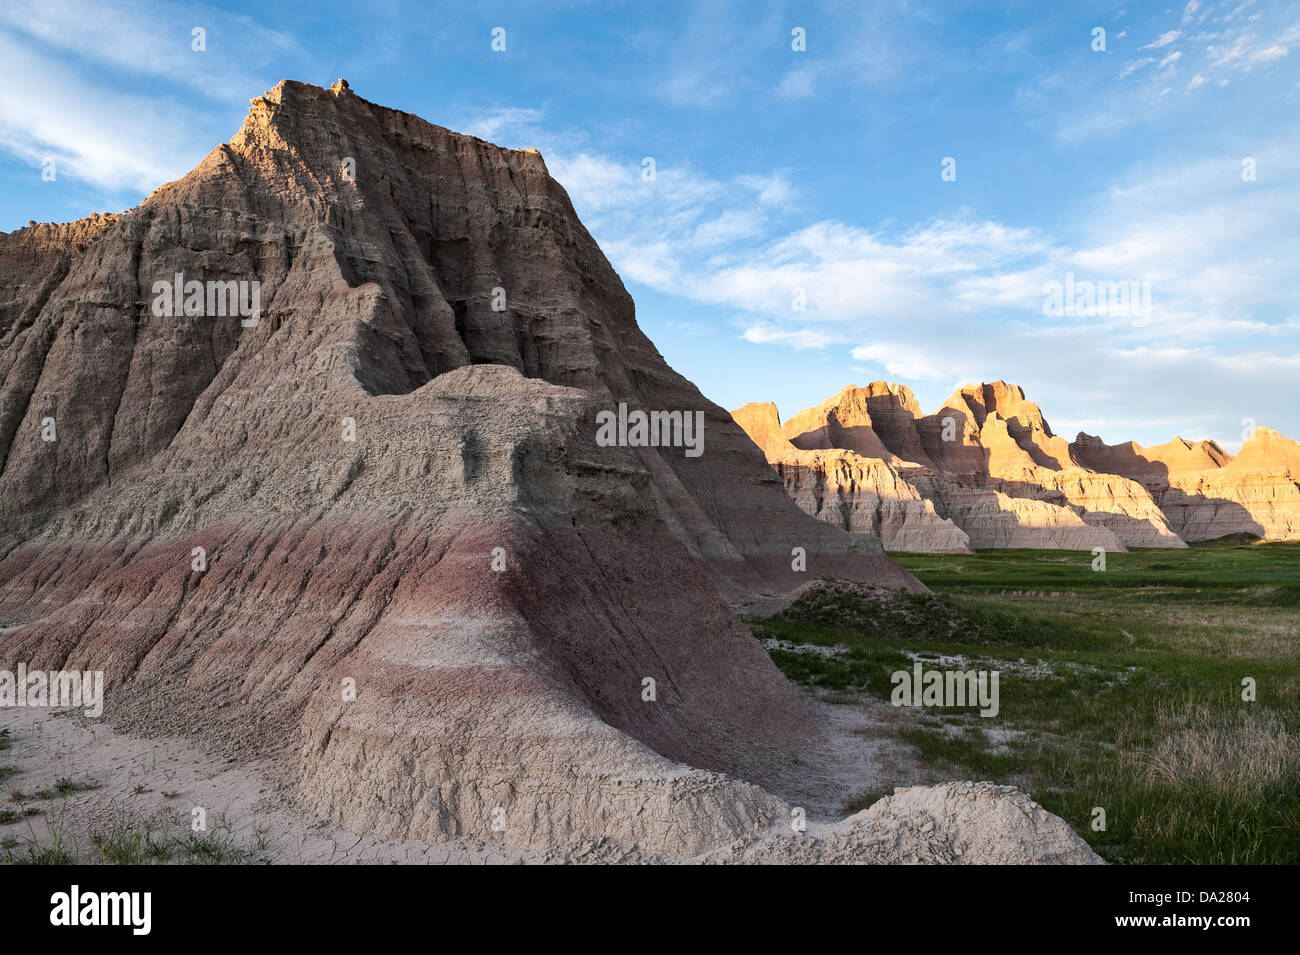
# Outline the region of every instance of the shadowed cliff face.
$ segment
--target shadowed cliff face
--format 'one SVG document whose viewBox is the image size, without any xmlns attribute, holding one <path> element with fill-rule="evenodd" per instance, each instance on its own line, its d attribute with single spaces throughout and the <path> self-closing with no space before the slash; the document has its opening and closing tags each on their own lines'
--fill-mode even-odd
<svg viewBox="0 0 1300 955">
<path fill-rule="evenodd" d="M 0 235 L 0 605 L 5 663 L 105 669 L 110 689 L 105 712 L 128 729 L 188 728 L 236 755 L 291 750 L 300 794 L 320 814 L 393 836 L 479 833 L 491 809 L 504 806 L 526 845 L 601 834 L 701 851 L 786 810 L 772 796 L 704 769 L 765 781 L 816 740 L 800 702 L 723 599 L 785 589 L 818 573 L 919 590 L 872 537 L 854 536 L 803 515 L 732 418 L 669 368 L 636 325 L 631 300 L 536 152 L 506 150 L 364 101 L 340 83 L 332 91 L 286 81 L 254 102 L 243 128 L 190 173 L 125 214 Z M 596 417 L 618 406 L 703 415 L 703 454 L 693 458 L 679 446 L 600 445 Z M 211 282 L 256 292 L 256 315 L 213 312 Z M 197 313 L 188 314 L 189 282 L 201 285 Z M 792 549 L 806 551 L 806 573 L 792 571 Z"/>
</svg>

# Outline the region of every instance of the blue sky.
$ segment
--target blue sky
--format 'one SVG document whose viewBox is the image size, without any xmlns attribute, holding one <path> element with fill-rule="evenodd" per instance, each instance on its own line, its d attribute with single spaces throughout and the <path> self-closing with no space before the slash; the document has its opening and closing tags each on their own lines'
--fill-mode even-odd
<svg viewBox="0 0 1300 955">
<path fill-rule="evenodd" d="M 1179 3 L 581 3 L 559 0 L 501 3 L 193 3 L 8 0 L 0 11 L 0 230 L 133 207 L 158 184 L 182 175 L 239 128 L 250 100 L 286 77 L 326 85 L 342 75 L 360 96 L 511 147 L 538 147 L 637 301 L 639 321 L 669 361 L 723 407 L 771 399 L 785 418 L 850 384 L 882 379 L 909 384 L 929 411 L 964 381 L 1004 379 L 1021 384 L 1060 434 L 1099 433 L 1109 442 L 1211 437 L 1235 451 L 1250 420 L 1300 438 L 1300 123 L 1300 3 L 1192 0 Z M 1045 314 L 1045 289 L 1070 274 L 1078 281 L 1151 284 L 1149 314 Z M 505 52 L 492 50 L 493 28 L 505 28 Z M 206 50 L 192 50 L 193 28 L 205 30 Z M 42 180 L 42 162 L 54 158 L 55 181 Z M 794 29 L 803 28 L 806 50 L 792 49 Z M 942 177 L 944 158 L 955 160 L 955 177 Z"/>
</svg>

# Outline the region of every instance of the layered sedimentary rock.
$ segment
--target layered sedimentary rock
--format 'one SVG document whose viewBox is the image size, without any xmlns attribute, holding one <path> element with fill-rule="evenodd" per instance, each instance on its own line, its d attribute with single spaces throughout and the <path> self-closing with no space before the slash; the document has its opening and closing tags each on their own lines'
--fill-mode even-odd
<svg viewBox="0 0 1300 955">
<path fill-rule="evenodd" d="M 793 416 L 781 429 L 791 448 L 782 450 L 768 435 L 764 449 L 798 503 L 807 512 L 853 531 L 842 515 L 863 512 L 908 495 L 899 483 L 912 487 L 934 510 L 966 533 L 973 548 L 1034 547 L 1119 550 L 1132 547 L 1182 547 L 1191 541 L 1241 534 L 1267 539 L 1300 538 L 1300 445 L 1265 427 L 1256 428 L 1235 459 L 1212 441 L 1190 442 L 1180 438 L 1150 449 L 1131 443 L 1112 446 L 1082 432 L 1073 443 L 1054 434 L 1039 409 L 1019 387 L 1002 382 L 963 386 L 937 411 L 926 416 L 907 387 L 876 381 L 864 388 L 849 386 L 822 404 Z M 814 449 L 823 454 L 846 448 L 859 456 L 854 482 L 833 481 L 828 472 L 787 476 L 798 454 Z M 889 550 L 932 549 L 914 535 L 904 539 L 883 523 L 876 528 Z M 817 490 L 828 484 L 841 489 L 828 509 Z"/>
<path fill-rule="evenodd" d="M 856 452 L 860 455 L 892 461 L 897 457 L 912 464 L 931 465 L 913 426 L 909 428 L 906 421 L 922 416 L 909 389 L 877 381 L 865 388 L 847 387 L 816 408 L 806 409 L 784 423 L 782 431 L 796 448 L 805 450 L 839 448 Z"/>
<path fill-rule="evenodd" d="M 1212 441 L 1188 441 L 1179 437 L 1163 445 L 1144 447 L 1133 442 L 1111 446 L 1082 431 L 1071 445 L 1073 455 L 1087 466 L 1120 474 L 1144 485 L 1168 518 L 1172 527 L 1188 542 L 1243 534 L 1270 540 L 1300 540 L 1300 444 L 1269 428 L 1255 427 L 1234 458 Z"/>
<path fill-rule="evenodd" d="M 900 475 L 890 454 L 889 461 L 848 450 L 799 450 L 790 443 L 781 427 L 775 404 L 750 404 L 732 412 L 733 419 L 755 440 L 783 481 L 788 494 L 804 512 L 850 532 L 868 534 L 881 538 L 891 549 L 909 551 L 969 552 L 969 538 L 959 527 L 936 513 L 933 505 Z"/>
<path fill-rule="evenodd" d="M 1004 488 L 1014 483 L 1016 494 L 1022 497 L 1036 497 L 1073 511 L 1088 525 L 1109 531 L 1127 547 L 1179 547 L 1184 545 L 1159 505 L 1138 483 L 1117 475 L 1102 474 L 1075 466 L 1054 471 L 1040 468 L 1029 480 L 1002 483 Z"/>
<path fill-rule="evenodd" d="M 1090 550 L 1097 547 L 1113 552 L 1125 549 L 1113 532 L 1103 526 L 1092 526 L 1074 510 L 1058 501 L 1040 499 L 1035 496 L 1012 496 L 998 489 L 998 485 L 980 486 L 954 481 L 928 470 L 908 469 L 901 472 L 907 481 L 935 506 L 937 512 L 950 520 L 967 534 L 973 549 L 1012 548 L 1034 548 Z M 887 548 L 893 544 L 886 539 Z"/>
<path fill-rule="evenodd" d="M 863 388 L 849 386 L 819 406 L 796 414 L 781 429 L 791 448 L 784 451 L 767 436 L 764 451 L 785 480 L 787 489 L 805 511 L 853 531 L 841 515 L 868 512 L 909 496 L 905 488 L 912 488 L 936 515 L 965 533 L 972 548 L 1027 547 L 1122 550 L 1127 546 L 1184 546 L 1144 488 L 1117 475 L 1099 475 L 1076 464 L 1065 441 L 1052 433 L 1037 405 L 1026 400 L 1022 390 L 1002 382 L 960 388 L 935 414 L 925 415 L 908 387 L 878 381 Z M 844 448 L 857 455 L 855 481 L 838 481 L 824 464 L 819 474 L 789 473 L 800 464 L 797 457 L 815 450 L 823 456 Z M 875 529 L 890 550 L 952 550 L 949 538 L 897 534 L 884 522 Z M 838 489 L 831 508 L 816 491 L 825 485 Z M 751 430 L 752 416 L 740 422 Z"/>
<path fill-rule="evenodd" d="M 1233 457 L 1224 451 L 1213 441 L 1190 442 L 1178 437 L 1166 444 L 1145 448 L 1135 442 L 1107 446 L 1100 438 L 1081 432 L 1071 446 L 1071 452 L 1082 465 L 1104 473 L 1120 474 L 1146 485 L 1166 484 L 1169 478 L 1181 478 L 1207 470 L 1219 469 L 1229 464 Z"/>
<path fill-rule="evenodd" d="M 125 214 L 0 235 L 0 664 L 106 670 L 106 712 L 130 731 L 188 730 L 227 755 L 291 753 L 298 794 L 316 814 L 389 837 L 501 836 L 534 847 L 604 836 L 680 859 L 786 824 L 790 807 L 761 788 L 816 740 L 800 701 L 729 607 L 726 598 L 787 589 L 816 573 L 920 590 L 869 535 L 848 533 L 802 514 L 745 433 L 666 364 L 636 325 L 632 301 L 536 151 L 509 151 L 364 101 L 340 82 L 331 91 L 286 81 L 255 101 L 242 130 L 189 173 Z M 600 416 L 620 408 L 667 415 L 656 446 L 623 429 L 614 443 L 598 441 Z M 912 495 L 880 524 L 942 523 Z M 213 283 L 233 294 L 231 309 L 211 310 Z M 704 440 L 693 455 L 681 429 L 688 419 Z M 791 548 L 807 552 L 806 572 L 792 569 Z"/>
</svg>

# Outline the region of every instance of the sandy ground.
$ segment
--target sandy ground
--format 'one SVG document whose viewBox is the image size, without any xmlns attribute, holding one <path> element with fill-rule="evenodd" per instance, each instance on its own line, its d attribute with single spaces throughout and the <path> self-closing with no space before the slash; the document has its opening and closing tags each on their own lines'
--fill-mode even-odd
<svg viewBox="0 0 1300 955">
<path fill-rule="evenodd" d="M 101 720 L 87 720 L 77 711 L 21 708 L 0 710 L 0 728 L 10 728 L 11 745 L 0 753 L 0 766 L 17 769 L 0 781 L 0 808 L 40 807 L 42 813 L 0 826 L 0 841 L 19 854 L 30 844 L 47 845 L 58 835 L 80 861 L 99 860 L 90 834 L 107 832 L 124 822 L 166 819 L 165 832 L 183 837 L 189 834 L 192 809 L 203 807 L 210 831 L 222 821 L 227 825 L 223 839 L 250 850 L 252 860 L 280 863 L 512 864 L 549 861 L 539 852 L 479 841 L 437 843 L 386 841 L 319 822 L 296 809 L 288 787 L 270 761 L 235 762 L 202 750 L 193 741 L 177 736 L 142 738 L 117 731 Z M 886 730 L 898 714 L 885 704 L 870 702 L 860 705 L 826 704 L 808 692 L 804 697 L 826 740 L 786 770 L 771 790 L 807 811 L 809 821 L 837 821 L 897 787 L 917 783 L 921 768 L 900 764 L 896 747 L 890 746 Z M 35 795 L 62 779 L 95 787 L 44 799 Z"/>
<path fill-rule="evenodd" d="M 223 765 L 181 737 L 142 739 L 118 733 L 102 722 L 93 722 L 71 712 L 46 709 L 6 709 L 0 712 L 0 729 L 9 728 L 13 745 L 0 752 L 0 766 L 16 766 L 20 771 L 3 779 L 0 807 L 39 806 L 43 813 L 0 827 L 0 839 L 18 839 L 12 851 L 19 852 L 34 839 L 45 846 L 59 829 L 80 861 L 96 861 L 90 832 L 106 832 L 123 819 L 142 820 L 161 815 L 177 819 L 166 831 L 179 835 L 189 833 L 192 808 L 203 807 L 209 831 L 224 813 L 233 843 L 255 849 L 255 859 L 283 863 L 433 863 L 492 864 L 542 861 L 539 854 L 509 846 L 474 841 L 461 843 L 388 842 L 310 820 L 297 812 L 266 764 Z M 38 801 L 32 796 L 62 778 L 99 784 L 96 788 Z M 20 804 L 11 797 L 15 788 L 24 795 Z M 255 848 L 268 839 L 265 849 Z"/>
</svg>

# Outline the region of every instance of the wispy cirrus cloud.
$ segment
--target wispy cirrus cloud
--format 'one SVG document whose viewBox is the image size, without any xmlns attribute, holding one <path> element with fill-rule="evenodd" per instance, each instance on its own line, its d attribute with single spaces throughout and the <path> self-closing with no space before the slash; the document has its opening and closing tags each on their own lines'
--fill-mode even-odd
<svg viewBox="0 0 1300 955">
<path fill-rule="evenodd" d="M 273 52 L 301 52 L 290 34 L 270 29 L 253 18 L 201 4 L 184 5 L 156 0 L 117 0 L 113 4 L 88 0 L 59 0 L 53 3 L 36 0 L 8 0 L 0 9 L 0 27 L 13 38 L 25 40 L 29 51 L 114 71 L 121 77 L 158 77 L 180 85 L 207 99 L 240 102 L 250 84 L 249 67 Z M 203 50 L 194 50 L 196 29 L 202 31 Z"/>
<path fill-rule="evenodd" d="M 458 125 L 459 130 L 488 141 L 494 141 L 499 137 L 508 132 L 516 137 L 538 131 L 546 111 L 540 108 L 522 107 L 500 107 L 470 117 Z"/>
<path fill-rule="evenodd" d="M 0 85 L 0 147 L 36 166 L 53 160 L 55 176 L 73 176 L 110 190 L 133 189 L 144 193 L 180 174 L 200 159 L 203 153 L 177 135 L 177 130 L 186 128 L 189 118 L 184 107 L 148 96 L 103 92 L 60 62 L 35 55 L 8 36 L 0 35 L 0 56 L 13 71 L 13 80 Z"/>
<path fill-rule="evenodd" d="M 1139 47 L 1139 50 L 1154 49 L 1159 49 L 1169 45 L 1175 41 L 1182 35 L 1180 30 L 1175 29 L 1164 32 L 1151 42 Z"/>
<path fill-rule="evenodd" d="M 293 54 L 297 46 L 288 35 L 262 27 L 251 18 L 209 7 L 157 2 L 107 4 L 77 0 L 54 3 L 14 0 L 0 7 L 0 59 L 6 63 L 6 82 L 0 86 L 0 148 L 35 166 L 53 160 L 56 177 L 71 177 L 109 191 L 143 193 L 188 171 L 213 144 L 231 135 L 230 123 L 251 89 L 265 88 L 267 81 L 250 70 L 273 55 Z M 196 49 L 195 29 L 202 30 L 202 49 Z"/>
</svg>

